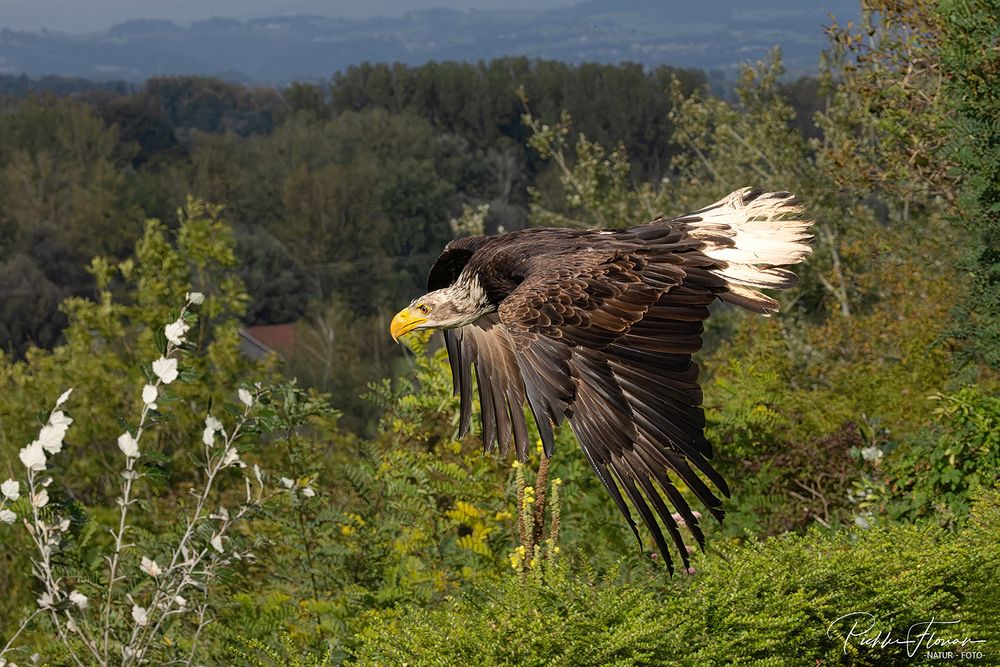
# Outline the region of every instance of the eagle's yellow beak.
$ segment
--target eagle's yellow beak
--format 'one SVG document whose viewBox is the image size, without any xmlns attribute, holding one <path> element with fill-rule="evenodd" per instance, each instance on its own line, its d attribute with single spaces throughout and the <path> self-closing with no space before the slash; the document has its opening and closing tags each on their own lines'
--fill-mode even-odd
<svg viewBox="0 0 1000 667">
<path fill-rule="evenodd" d="M 392 337 L 394 341 L 398 341 L 399 337 L 413 330 L 423 323 L 427 322 L 427 318 L 423 317 L 418 314 L 414 313 L 407 307 L 395 315 L 391 322 L 390 331 Z"/>
</svg>

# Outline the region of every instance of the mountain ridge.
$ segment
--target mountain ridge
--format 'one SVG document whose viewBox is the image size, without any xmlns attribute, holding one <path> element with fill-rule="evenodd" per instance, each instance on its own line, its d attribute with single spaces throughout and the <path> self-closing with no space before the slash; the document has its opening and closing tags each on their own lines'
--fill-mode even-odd
<svg viewBox="0 0 1000 667">
<path fill-rule="evenodd" d="M 805 7 L 790 0 L 756 0 L 738 5 L 720 0 L 704 0 L 697 4 L 676 2 L 587 0 L 570 8 L 496 11 L 443 9 L 413 10 L 402 15 L 365 18 L 333 18 L 315 15 L 267 16 L 244 20 L 219 17 L 183 25 L 164 19 L 131 19 L 96 33 L 31 32 L 0 29 L 0 73 L 140 81 L 151 76 L 170 74 L 221 75 L 254 83 L 286 83 L 293 80 L 320 80 L 361 61 L 419 64 L 433 60 L 481 61 L 512 54 L 576 63 L 588 61 L 611 63 L 629 61 L 651 66 L 664 64 L 734 73 L 741 63 L 764 58 L 774 45 L 782 46 L 787 70 L 792 74 L 814 73 L 819 52 L 826 44 L 822 28 L 829 10 L 844 19 L 856 19 L 856 3 L 846 0 L 829 0 L 827 8 Z"/>
</svg>

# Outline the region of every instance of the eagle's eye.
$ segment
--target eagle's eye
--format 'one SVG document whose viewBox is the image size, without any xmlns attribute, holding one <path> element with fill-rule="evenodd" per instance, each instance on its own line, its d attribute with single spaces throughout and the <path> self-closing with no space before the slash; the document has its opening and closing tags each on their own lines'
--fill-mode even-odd
<svg viewBox="0 0 1000 667">
<path fill-rule="evenodd" d="M 416 306 L 416 308 L 422 315 L 426 315 L 430 313 L 430 308 L 425 304 L 420 304 Z"/>
</svg>

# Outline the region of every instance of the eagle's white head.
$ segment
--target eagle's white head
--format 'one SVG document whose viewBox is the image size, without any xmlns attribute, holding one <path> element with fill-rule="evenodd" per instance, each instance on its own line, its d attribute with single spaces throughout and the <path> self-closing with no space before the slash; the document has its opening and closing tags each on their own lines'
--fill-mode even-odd
<svg viewBox="0 0 1000 667">
<path fill-rule="evenodd" d="M 455 282 L 447 287 L 430 292 L 412 301 L 409 306 L 398 313 L 393 319 L 390 326 L 390 332 L 394 340 L 411 331 L 427 329 L 446 329 L 462 327 L 495 310 L 494 306 L 490 304 L 485 291 L 477 276 L 463 273 Z"/>
</svg>

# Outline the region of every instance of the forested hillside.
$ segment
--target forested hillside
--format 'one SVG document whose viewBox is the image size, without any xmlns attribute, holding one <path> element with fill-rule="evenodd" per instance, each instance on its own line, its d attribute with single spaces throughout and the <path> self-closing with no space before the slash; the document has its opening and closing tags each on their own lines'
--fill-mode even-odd
<svg viewBox="0 0 1000 667">
<path fill-rule="evenodd" d="M 296 84 L 277 92 L 197 78 L 153 78 L 134 91 L 64 82 L 66 95 L 14 93 L 0 101 L 0 473 L 0 591 L 0 662 L 67 664 L 439 665 L 920 664 L 933 658 L 893 643 L 861 643 L 842 616 L 863 611 L 894 637 L 931 618 L 961 621 L 939 635 L 969 639 L 979 665 L 1000 657 L 996 572 L 1000 564 L 1000 283 L 998 279 L 1000 51 L 991 1 L 876 3 L 870 23 L 829 28 L 829 49 L 815 78 L 785 81 L 780 55 L 746 67 L 731 96 L 714 95 L 702 71 L 504 59 L 476 64 L 360 65 L 332 75 L 328 85 Z M 388 338 L 388 319 L 423 289 L 426 271 L 444 244 L 456 236 L 548 225 L 614 228 L 697 209 L 747 185 L 795 192 L 816 222 L 812 255 L 770 319 L 715 305 L 699 359 L 713 463 L 733 486 L 724 524 L 705 520 L 706 550 L 692 549 L 692 568 L 669 576 L 647 533 L 637 544 L 566 427 L 558 431 L 554 458 L 516 464 L 483 455 L 476 434 L 457 439 L 458 416 L 447 359 L 437 339 L 410 334 L 408 355 Z M 248 357 L 240 332 L 254 325 L 294 323 L 294 343 L 277 356 Z"/>
</svg>

